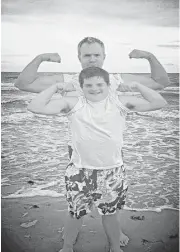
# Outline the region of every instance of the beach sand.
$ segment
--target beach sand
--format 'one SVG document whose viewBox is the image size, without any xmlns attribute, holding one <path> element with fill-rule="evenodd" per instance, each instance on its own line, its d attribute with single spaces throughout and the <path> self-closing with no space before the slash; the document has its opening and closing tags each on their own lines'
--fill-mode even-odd
<svg viewBox="0 0 180 252">
<path fill-rule="evenodd" d="M 63 247 L 62 232 L 67 211 L 67 203 L 56 198 L 42 197 L 31 197 L 33 198 L 2 199 L 1 203 L 2 233 L 1 238 L 2 248 L 1 246 L 2 252 L 57 252 Z M 129 236 L 130 240 L 127 246 L 121 249 L 125 252 L 179 252 L 179 211 L 173 210 L 163 210 L 159 213 L 150 211 L 131 211 L 123 210 L 120 216 L 123 231 Z M 95 210 L 94 212 L 84 218 L 84 223 L 77 240 L 77 242 L 74 246 L 74 252 L 109 252 L 109 246 L 101 222 L 100 217 Z"/>
</svg>

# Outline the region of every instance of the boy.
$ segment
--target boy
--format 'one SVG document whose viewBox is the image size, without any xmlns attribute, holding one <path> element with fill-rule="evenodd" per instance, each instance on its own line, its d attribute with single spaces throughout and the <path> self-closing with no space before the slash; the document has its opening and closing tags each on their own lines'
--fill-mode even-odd
<svg viewBox="0 0 180 252">
<path fill-rule="evenodd" d="M 34 113 L 38 113 L 48 115 L 53 115 L 61 113 L 66 114 L 69 120 L 72 133 L 72 146 L 73 150 L 70 162 L 66 170 L 65 176 L 66 188 L 67 192 L 66 196 L 69 206 L 69 213 L 64 230 L 64 243 L 62 252 L 71 252 L 73 248 L 73 244 L 82 225 L 82 218 L 90 211 L 93 204 L 97 206 L 99 212 L 102 216 L 102 221 L 104 229 L 109 241 L 112 252 L 122 252 L 119 246 L 120 240 L 117 210 L 122 208 L 125 203 L 127 188 L 128 190 L 121 152 L 123 144 L 123 134 L 125 127 L 125 118 L 128 111 L 147 111 L 159 109 L 165 106 L 166 102 L 160 94 L 138 83 L 134 83 L 127 88 L 132 89 L 140 92 L 144 99 L 141 99 L 134 96 L 119 96 L 112 93 L 109 88 L 109 74 L 103 69 L 96 67 L 90 67 L 82 70 L 79 76 L 79 81 L 84 95 L 79 97 L 63 97 L 57 101 L 52 99 L 53 94 L 63 89 L 63 83 L 58 83 L 43 91 L 29 104 L 28 109 Z"/>
</svg>

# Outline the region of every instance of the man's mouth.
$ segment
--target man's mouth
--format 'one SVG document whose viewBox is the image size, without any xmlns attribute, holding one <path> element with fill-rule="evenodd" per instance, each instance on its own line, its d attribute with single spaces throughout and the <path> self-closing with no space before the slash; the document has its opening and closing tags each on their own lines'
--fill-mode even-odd
<svg viewBox="0 0 180 252">
<path fill-rule="evenodd" d="M 97 95 L 101 93 L 102 92 L 92 92 L 89 94 L 93 95 Z"/>
<path fill-rule="evenodd" d="M 91 63 L 87 66 L 92 67 L 97 67 L 97 63 Z"/>
</svg>

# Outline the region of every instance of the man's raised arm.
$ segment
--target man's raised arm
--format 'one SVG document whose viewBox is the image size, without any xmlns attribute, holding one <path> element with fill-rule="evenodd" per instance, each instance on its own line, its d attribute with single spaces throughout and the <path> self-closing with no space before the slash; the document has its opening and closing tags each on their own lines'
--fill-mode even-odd
<svg viewBox="0 0 180 252">
<path fill-rule="evenodd" d="M 37 72 L 39 67 L 42 62 L 51 62 L 60 63 L 61 61 L 60 56 L 56 53 L 44 53 L 46 54 L 41 54 L 35 57 L 24 69 L 18 77 L 15 83 L 15 87 L 23 91 L 31 92 L 34 93 L 38 93 L 49 87 L 57 82 L 63 82 L 64 80 L 62 75 L 55 75 L 55 74 L 51 76 L 38 76 Z"/>
<path fill-rule="evenodd" d="M 146 59 L 149 62 L 151 71 L 151 75 L 150 77 L 146 76 L 131 74 L 122 74 L 122 77 L 125 83 L 128 82 L 136 81 L 139 82 L 145 86 L 155 90 L 160 90 L 170 85 L 170 82 L 167 74 L 164 68 L 154 55 L 152 53 L 145 51 L 134 49 L 129 55 L 130 58 L 142 59 Z"/>
</svg>

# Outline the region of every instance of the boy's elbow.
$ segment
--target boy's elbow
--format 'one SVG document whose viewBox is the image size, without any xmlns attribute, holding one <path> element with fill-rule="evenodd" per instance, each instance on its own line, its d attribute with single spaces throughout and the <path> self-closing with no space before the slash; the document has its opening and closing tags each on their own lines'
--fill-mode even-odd
<svg viewBox="0 0 180 252">
<path fill-rule="evenodd" d="M 159 101 L 157 105 L 158 109 L 161 109 L 167 106 L 168 104 L 166 100 L 165 99 L 161 99 L 163 100 Z"/>
<path fill-rule="evenodd" d="M 27 106 L 27 110 L 33 113 L 39 114 L 40 112 L 36 107 L 30 104 Z"/>
<path fill-rule="evenodd" d="M 34 110 L 34 109 L 30 104 L 27 106 L 27 110 L 31 112 L 35 113 Z"/>
</svg>

